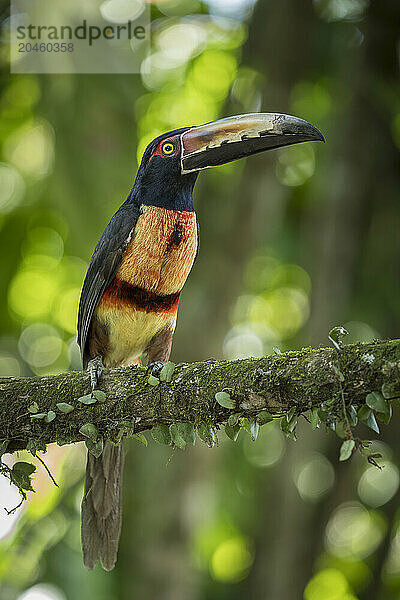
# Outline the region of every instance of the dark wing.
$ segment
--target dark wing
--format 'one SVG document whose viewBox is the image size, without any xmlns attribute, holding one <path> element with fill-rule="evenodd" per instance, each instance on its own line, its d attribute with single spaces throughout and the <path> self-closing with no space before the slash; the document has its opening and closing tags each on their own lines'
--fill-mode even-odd
<svg viewBox="0 0 400 600">
<path fill-rule="evenodd" d="M 104 292 L 115 276 L 136 224 L 139 216 L 139 208 L 130 203 L 125 203 L 114 215 L 102 235 L 95 249 L 89 264 L 81 293 L 78 316 L 78 343 L 80 347 L 84 368 L 87 366 L 86 346 L 91 323 L 94 312 Z"/>
</svg>

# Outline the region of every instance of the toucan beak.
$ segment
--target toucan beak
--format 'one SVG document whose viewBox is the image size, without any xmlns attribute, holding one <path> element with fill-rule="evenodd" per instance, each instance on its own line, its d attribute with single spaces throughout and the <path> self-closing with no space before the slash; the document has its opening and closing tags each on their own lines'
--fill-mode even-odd
<svg viewBox="0 0 400 600">
<path fill-rule="evenodd" d="M 279 113 L 255 113 L 234 116 L 211 122 L 188 130 L 182 134 L 181 139 L 182 152 L 181 157 L 181 169 L 184 174 L 208 167 L 224 164 L 240 158 L 271 149 L 307 141 L 325 141 L 324 137 L 318 129 L 303 119 Z"/>
</svg>

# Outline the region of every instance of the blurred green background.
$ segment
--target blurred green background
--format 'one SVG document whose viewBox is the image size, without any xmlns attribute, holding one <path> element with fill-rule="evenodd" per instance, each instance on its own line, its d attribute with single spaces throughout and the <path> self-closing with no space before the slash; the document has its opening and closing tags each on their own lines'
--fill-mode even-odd
<svg viewBox="0 0 400 600">
<path fill-rule="evenodd" d="M 201 173 L 195 192 L 195 204 L 202 231 L 200 256 L 183 291 L 172 357 L 173 361 L 253 356 L 310 345 L 326 345 L 329 328 L 340 323 L 350 331 L 349 341 L 400 336 L 400 222 L 399 199 L 400 97 L 398 76 L 400 4 L 397 0 L 153 0 L 151 70 L 143 66 L 142 75 L 9 75 L 7 44 L 1 50 L 0 139 L 0 376 L 44 375 L 81 367 L 75 338 L 77 301 L 90 254 L 110 217 L 127 196 L 143 149 L 159 133 L 233 114 L 259 111 L 286 112 L 309 120 L 326 134 L 327 144 L 307 144 L 272 152 Z M 18 495 L 4 478 L 0 480 L 0 600 L 236 600 L 389 600 L 400 599 L 399 459 L 400 455 L 397 414 L 374 444 L 384 456 L 382 472 L 355 456 L 352 462 L 338 465 L 339 440 L 334 434 L 299 426 L 297 443 L 285 439 L 273 423 L 264 426 L 259 440 L 253 444 L 243 431 L 235 445 L 221 431 L 217 448 L 210 450 L 200 443 L 184 453 L 150 443 L 147 449 L 136 442 L 127 443 L 123 529 L 118 565 L 112 573 L 88 572 L 82 566 L 79 535 L 79 511 L 85 457 L 81 445 L 49 448 L 45 458 L 61 486 L 55 489 L 40 464 L 35 479 L 36 493 L 11 517 L 2 510 L 18 503 Z M 9 15 L 4 6 L 3 27 Z"/>
</svg>

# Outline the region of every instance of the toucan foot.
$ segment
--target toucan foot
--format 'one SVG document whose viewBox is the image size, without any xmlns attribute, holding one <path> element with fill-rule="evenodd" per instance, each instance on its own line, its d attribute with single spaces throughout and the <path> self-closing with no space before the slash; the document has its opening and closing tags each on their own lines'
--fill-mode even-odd
<svg viewBox="0 0 400 600">
<path fill-rule="evenodd" d="M 154 361 L 148 365 L 146 371 L 147 375 L 157 377 L 159 377 L 160 373 L 162 369 L 166 363 L 162 361 Z"/>
<path fill-rule="evenodd" d="M 104 369 L 104 366 L 102 362 L 102 357 L 98 356 L 89 361 L 88 365 L 87 370 L 90 376 L 92 392 L 96 389 L 100 378 Z"/>
</svg>

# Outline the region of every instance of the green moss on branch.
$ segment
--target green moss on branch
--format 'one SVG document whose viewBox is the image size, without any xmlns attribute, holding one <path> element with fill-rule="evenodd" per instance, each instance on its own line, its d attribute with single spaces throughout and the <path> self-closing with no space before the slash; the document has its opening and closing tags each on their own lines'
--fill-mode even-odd
<svg viewBox="0 0 400 600">
<path fill-rule="evenodd" d="M 176 365 L 171 383 L 163 382 L 156 386 L 149 386 L 144 368 L 139 366 L 104 371 L 100 387 L 106 394 L 106 400 L 88 406 L 77 400 L 91 391 L 88 374 L 81 372 L 71 372 L 49 377 L 27 378 L 0 378 L 0 440 L 8 440 L 8 452 L 55 442 L 62 444 L 84 440 L 79 430 L 86 423 L 93 423 L 101 435 L 108 439 L 117 438 L 122 427 L 138 432 L 151 428 L 155 425 L 186 421 L 196 424 L 207 422 L 217 425 L 226 421 L 231 413 L 239 412 L 244 416 L 253 417 L 266 410 L 274 414 L 285 415 L 295 408 L 298 415 L 327 403 L 332 414 L 339 414 L 342 408 L 336 371 L 337 357 L 334 349 L 327 348 L 308 349 L 257 359 L 252 358 L 234 361 L 221 361 L 209 360 L 197 363 Z M 344 377 L 343 388 L 346 405 L 362 406 L 368 393 L 382 390 L 382 386 L 395 397 L 400 395 L 400 339 L 344 346 L 340 356 L 340 369 Z M 222 407 L 215 401 L 215 392 L 226 390 L 236 403 L 232 411 Z M 42 419 L 33 418 L 28 409 L 36 401 L 40 414 L 53 410 L 57 417 L 48 424 Z M 60 402 L 74 406 L 74 411 L 65 414 L 57 406 Z"/>
</svg>

